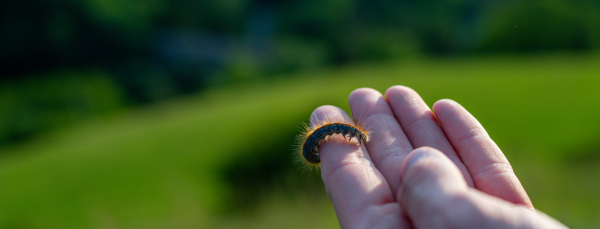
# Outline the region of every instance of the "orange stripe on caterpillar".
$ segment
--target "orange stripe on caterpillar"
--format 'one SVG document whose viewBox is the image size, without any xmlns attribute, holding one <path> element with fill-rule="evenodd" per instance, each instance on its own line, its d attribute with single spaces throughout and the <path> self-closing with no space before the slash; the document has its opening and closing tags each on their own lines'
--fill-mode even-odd
<svg viewBox="0 0 600 229">
<path fill-rule="evenodd" d="M 355 138 L 358 140 L 359 144 L 364 143 L 369 141 L 369 132 L 364 128 L 359 125 L 355 125 L 346 120 L 338 121 L 333 121 L 325 120 L 327 121 L 317 122 L 312 129 L 307 125 L 304 126 L 305 128 L 304 132 L 298 136 L 299 144 L 300 148 L 299 153 L 303 160 L 310 165 L 315 166 L 320 163 L 319 147 L 323 142 L 327 141 L 327 137 L 336 134 L 341 134 L 344 138 L 349 137 L 348 141 L 353 139 L 351 138 Z"/>
</svg>

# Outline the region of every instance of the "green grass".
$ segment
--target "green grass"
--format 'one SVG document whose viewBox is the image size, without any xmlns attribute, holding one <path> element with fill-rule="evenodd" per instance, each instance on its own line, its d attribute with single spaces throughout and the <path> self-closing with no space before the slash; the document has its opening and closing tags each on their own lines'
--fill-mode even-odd
<svg viewBox="0 0 600 229">
<path fill-rule="evenodd" d="M 500 56 L 352 65 L 328 70 L 284 76 L 277 79 L 206 91 L 197 95 L 130 110 L 109 118 L 80 123 L 24 143 L 0 148 L 0 228 L 250 228 L 337 227 L 335 215 L 321 184 L 310 181 L 318 178 L 318 174 L 300 171 L 288 162 L 292 160 L 292 137 L 301 121 L 307 121 L 311 111 L 319 105 L 330 104 L 339 106 L 348 111 L 347 95 L 357 87 L 371 87 L 383 92 L 391 85 L 407 85 L 418 91 L 429 105 L 442 98 L 455 99 L 475 115 L 506 154 L 537 208 L 573 227 L 600 227 L 600 198 L 596 195 L 600 189 L 600 121 L 597 114 L 600 110 L 600 55 L 558 55 Z"/>
</svg>

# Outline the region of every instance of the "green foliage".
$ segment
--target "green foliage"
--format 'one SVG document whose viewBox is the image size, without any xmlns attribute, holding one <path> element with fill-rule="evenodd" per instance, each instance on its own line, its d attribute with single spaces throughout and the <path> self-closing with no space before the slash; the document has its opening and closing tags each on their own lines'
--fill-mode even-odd
<svg viewBox="0 0 600 229">
<path fill-rule="evenodd" d="M 0 143 L 23 140 L 33 135 L 64 125 L 75 125 L 82 120 L 92 118 L 101 118 L 123 106 L 123 96 L 105 72 L 94 70 L 87 71 L 60 71 L 52 74 L 40 76 L 36 78 L 24 77 L 26 79 L 3 84 L 0 87 L 0 124 Z"/>
<path fill-rule="evenodd" d="M 483 40 L 481 44 L 481 49 L 488 51 L 501 51 L 505 52 L 518 51 L 530 51 L 556 49 L 586 50 L 592 46 L 592 40 L 590 35 L 598 29 L 587 25 L 596 24 L 587 17 L 586 12 L 591 12 L 593 9 L 585 9 L 571 1 L 554 0 L 550 1 L 532 0 L 534 1 L 518 1 L 498 7 L 491 12 L 484 24 L 485 31 Z"/>
<path fill-rule="evenodd" d="M 311 111 L 319 105 L 332 104 L 348 110 L 347 95 L 357 87 L 372 87 L 382 92 L 390 86 L 400 84 L 415 88 L 429 105 L 442 98 L 451 98 L 462 104 L 475 115 L 506 154 L 537 208 L 573 227 L 598 227 L 599 201 L 596 197 L 598 188 L 598 142 L 600 121 L 596 118 L 600 102 L 597 92 L 600 82 L 597 76 L 599 56 L 571 55 L 545 55 L 524 57 L 504 56 L 433 60 L 383 64 L 355 65 L 318 72 L 305 73 L 265 82 L 208 90 L 199 94 L 133 109 L 108 119 L 81 122 L 78 129 L 68 128 L 22 143 L 0 148 L 0 228 L 99 228 L 114 227 L 137 228 L 250 228 L 337 227 L 335 215 L 322 186 L 317 173 L 298 171 L 296 166 L 289 164 L 292 159 L 291 137 L 302 121 L 307 122 Z"/>
<path fill-rule="evenodd" d="M 276 39 L 274 48 L 276 57 L 274 62 L 270 66 L 277 72 L 288 72 L 302 70 L 318 69 L 325 66 L 331 58 L 331 51 L 328 46 L 328 45 L 323 42 L 318 40 L 304 39 L 297 37 L 288 36 L 286 37 L 280 37 Z"/>
<path fill-rule="evenodd" d="M 92 18 L 94 22 L 109 28 L 120 35 L 122 40 L 133 46 L 139 46 L 136 43 L 142 40 L 150 33 L 154 26 L 154 19 L 164 11 L 167 2 L 160 0 L 128 1 L 110 0 L 85 0 L 81 1 L 63 0 L 64 3 L 77 5 L 85 10 L 85 14 Z"/>
<path fill-rule="evenodd" d="M 245 17 L 252 4 L 252 0 L 229 0 L 205 1 L 187 0 L 165 1 L 160 1 L 166 6 L 160 18 L 161 23 L 168 26 L 172 26 L 178 28 L 191 28 L 203 30 L 211 30 L 221 32 L 234 33 L 238 33 L 243 29 Z"/>
<path fill-rule="evenodd" d="M 358 26 L 350 30 L 341 38 L 341 52 L 347 58 L 351 60 L 374 61 L 378 61 L 392 59 L 406 59 L 415 58 L 419 56 L 421 45 L 416 38 L 414 34 L 407 30 L 403 31 L 397 28 L 389 28 L 387 27 L 377 28 L 366 26 Z"/>
<path fill-rule="evenodd" d="M 530 52 L 554 50 L 588 51 L 600 48 L 600 4 L 593 0 L 539 0 L 517 1 L 430 0 L 420 1 L 366 0 L 286 1 L 238 0 L 156 0 L 134 1 L 102 0 L 0 1 L 0 82 L 31 75 L 48 74 L 58 69 L 84 69 L 95 67 L 109 73 L 112 80 L 122 88 L 127 101 L 133 104 L 140 104 L 198 91 L 217 85 L 260 80 L 286 73 L 355 62 L 408 59 L 426 55 L 502 52 Z"/>
</svg>

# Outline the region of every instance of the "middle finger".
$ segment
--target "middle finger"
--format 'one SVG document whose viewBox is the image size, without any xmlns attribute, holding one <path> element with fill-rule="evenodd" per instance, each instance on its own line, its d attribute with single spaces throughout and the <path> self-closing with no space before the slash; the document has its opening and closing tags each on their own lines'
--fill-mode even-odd
<svg viewBox="0 0 600 229">
<path fill-rule="evenodd" d="M 459 157 L 446 136 L 437 122 L 432 112 L 420 96 L 413 89 L 403 86 L 396 86 L 389 88 L 386 92 L 386 97 L 398 121 L 402 127 L 413 147 L 417 148 L 427 146 L 437 149 L 444 153 L 459 169 L 462 173 L 465 180 L 470 187 L 474 187 L 472 178 L 469 172 Z"/>
<path fill-rule="evenodd" d="M 358 119 L 360 123 L 366 127 L 371 133 L 370 142 L 364 143 L 375 166 L 382 174 L 388 182 L 393 193 L 396 193 L 401 184 L 400 167 L 406 156 L 413 150 L 412 146 L 397 120 L 394 117 L 392 110 L 384 98 L 378 91 L 368 88 L 360 88 L 352 92 L 349 97 L 349 103 L 354 119 Z"/>
</svg>

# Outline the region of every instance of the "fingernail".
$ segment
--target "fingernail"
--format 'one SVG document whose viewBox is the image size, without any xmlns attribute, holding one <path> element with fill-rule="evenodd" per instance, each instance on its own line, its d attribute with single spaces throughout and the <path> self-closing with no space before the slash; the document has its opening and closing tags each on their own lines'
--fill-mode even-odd
<svg viewBox="0 0 600 229">
<path fill-rule="evenodd" d="M 406 158 L 404 162 L 401 170 L 401 176 L 405 176 L 404 175 L 407 169 L 411 167 L 419 161 L 424 158 L 428 157 L 427 148 L 423 147 L 422 147 L 415 150 L 410 154 L 408 158 Z"/>
</svg>

